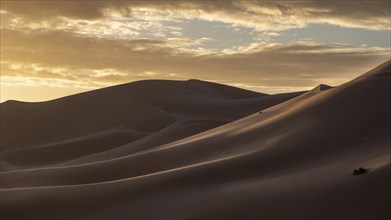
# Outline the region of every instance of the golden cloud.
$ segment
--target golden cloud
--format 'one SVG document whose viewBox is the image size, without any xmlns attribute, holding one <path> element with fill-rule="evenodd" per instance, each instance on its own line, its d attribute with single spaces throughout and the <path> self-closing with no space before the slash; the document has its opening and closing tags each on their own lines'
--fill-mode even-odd
<svg viewBox="0 0 391 220">
<path fill-rule="evenodd" d="M 42 21 L 57 18 L 64 18 L 93 20 L 111 17 L 124 17 L 149 20 L 162 20 L 201 19 L 211 21 L 218 21 L 241 26 L 251 27 L 257 30 L 272 31 L 303 27 L 312 23 L 318 23 L 336 25 L 346 27 L 380 30 L 390 30 L 390 1 L 322 1 L 318 0 L 298 1 L 236 1 L 232 0 L 220 1 L 194 1 L 188 0 L 186 1 L 59 1 L 7 1 L 2 3 L 1 10 L 13 13 L 33 21 Z"/>
<path fill-rule="evenodd" d="M 311 42 L 299 42 L 287 44 L 275 44 L 255 43 L 237 48 L 229 53 L 205 53 L 201 50 L 187 51 L 180 48 L 176 48 L 171 45 L 175 39 L 165 41 L 149 40 L 101 39 L 90 37 L 82 37 L 69 33 L 58 31 L 22 31 L 3 29 L 1 33 L 1 57 L 2 77 L 33 77 L 45 79 L 74 81 L 76 86 L 80 81 L 94 85 L 109 85 L 150 78 L 158 78 L 181 79 L 196 78 L 231 84 L 237 83 L 251 87 L 258 85 L 267 87 L 280 88 L 289 86 L 306 88 L 322 83 L 339 84 L 359 75 L 379 63 L 389 59 L 389 48 L 364 47 L 358 48 L 345 44 L 330 44 Z M 175 42 L 175 44 L 187 44 L 198 43 L 189 39 L 184 42 Z"/>
</svg>

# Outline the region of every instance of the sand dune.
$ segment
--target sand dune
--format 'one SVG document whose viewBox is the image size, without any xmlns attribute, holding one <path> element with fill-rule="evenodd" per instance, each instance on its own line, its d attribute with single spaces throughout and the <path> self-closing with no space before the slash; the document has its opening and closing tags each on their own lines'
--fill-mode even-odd
<svg viewBox="0 0 391 220">
<path fill-rule="evenodd" d="M 2 157 L 24 167 L 31 165 L 47 164 L 64 161 L 66 159 L 75 159 L 86 154 L 102 152 L 113 146 L 123 145 L 143 136 L 161 131 L 176 122 L 185 120 L 205 120 L 229 122 L 245 116 L 249 114 L 285 101 L 302 93 L 296 93 L 276 95 L 268 95 L 202 81 L 191 80 L 182 82 L 178 81 L 166 81 L 152 80 L 132 83 L 84 93 L 47 102 L 37 103 L 25 103 L 14 101 L 9 101 L 1 104 L 1 146 Z M 57 155 L 53 146 L 60 149 L 65 141 L 69 149 L 71 145 L 77 148 L 83 141 L 109 143 L 103 147 L 92 146 L 89 152 L 83 150 L 77 153 L 70 149 L 68 153 L 59 151 Z M 24 159 L 24 154 L 37 154 L 28 159 Z M 197 129 L 193 132 L 188 132 L 189 136 L 202 130 Z M 170 134 L 167 138 L 171 140 L 175 139 Z M 123 141 L 117 140 L 120 135 Z M 212 127 L 206 125 L 205 130 Z M 52 157 L 57 159 L 51 161 Z M 185 136 L 177 136 L 181 138 Z"/>
<path fill-rule="evenodd" d="M 166 81 L 144 81 L 107 88 L 41 103 L 24 103 L 13 101 L 1 104 L 1 136 L 6 138 L 1 140 L 1 217 L 8 219 L 387 219 L 391 218 L 391 181 L 390 122 L 391 62 L 387 62 L 342 86 L 332 87 L 322 84 L 310 91 L 289 94 L 271 95 L 261 94 L 222 85 L 195 80 L 182 82 Z M 370 172 L 357 176 L 352 175 L 354 168 L 365 167 Z"/>
</svg>

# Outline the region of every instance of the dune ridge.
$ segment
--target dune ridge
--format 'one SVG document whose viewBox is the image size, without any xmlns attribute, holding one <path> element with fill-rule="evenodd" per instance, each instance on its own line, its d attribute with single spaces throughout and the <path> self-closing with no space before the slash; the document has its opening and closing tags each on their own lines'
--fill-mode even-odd
<svg viewBox="0 0 391 220">
<path fill-rule="evenodd" d="M 1 136 L 7 138 L 1 141 L 0 201 L 2 218 L 9 219 L 387 219 L 391 218 L 391 175 L 390 122 L 391 60 L 345 84 L 333 87 L 322 84 L 309 91 L 275 95 L 268 95 L 197 80 L 180 81 L 142 81 L 89 92 L 41 103 L 6 102 L 1 104 Z M 370 172 L 359 176 L 352 176 L 353 169 L 364 166 Z M 43 130 L 28 133 L 34 125 Z M 18 130 L 25 139 L 16 139 Z M 39 126 L 35 124 L 39 119 L 43 122 Z M 57 120 L 56 115 L 66 115 Z M 26 112 L 32 112 L 30 117 L 26 116 Z M 56 131 L 48 136 L 47 131 Z"/>
</svg>

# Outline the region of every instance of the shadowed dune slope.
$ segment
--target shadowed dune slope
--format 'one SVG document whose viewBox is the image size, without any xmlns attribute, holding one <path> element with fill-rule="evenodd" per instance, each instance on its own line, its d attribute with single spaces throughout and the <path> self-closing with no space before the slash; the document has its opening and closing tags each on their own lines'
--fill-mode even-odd
<svg viewBox="0 0 391 220">
<path fill-rule="evenodd" d="M 127 145 L 127 149 L 121 155 L 157 145 L 152 143 L 141 146 L 128 145 L 134 142 L 154 135 L 174 125 L 177 131 L 181 130 L 181 125 L 185 131 L 179 135 L 174 132 L 161 140 L 158 144 L 167 143 L 232 121 L 257 111 L 288 100 L 301 94 L 301 92 L 275 95 L 268 95 L 223 85 L 196 80 L 182 81 L 149 80 L 120 85 L 70 96 L 46 102 L 34 103 L 26 103 L 14 101 L 8 101 L 0 105 L 1 115 L 1 143 L 0 147 L 2 160 L 8 163 L 25 168 L 55 164 L 99 153 L 105 155 L 109 158 L 115 156 L 106 151 Z M 194 129 L 186 128 L 192 120 Z"/>
<path fill-rule="evenodd" d="M 159 117 L 145 119 L 145 123 L 159 124 L 145 126 L 151 129 L 137 129 L 129 124 L 126 131 L 138 137 L 98 151 L 91 151 L 87 148 L 72 145 L 72 151 L 76 148 L 88 155 L 67 158 L 49 166 L 29 162 L 28 150 L 41 154 L 38 148 L 9 150 L 13 147 L 3 147 L 5 154 L 1 165 L 9 167 L 7 171 L 1 172 L 1 215 L 6 219 L 369 219 L 391 219 L 391 182 L 390 121 L 391 63 L 387 62 L 346 84 L 335 87 L 321 85 L 305 93 L 280 95 L 286 101 L 276 101 L 276 96 L 272 96 L 242 91 L 235 96 L 232 87 L 222 93 L 223 86 L 192 80 L 184 83 L 196 86 L 189 93 L 196 94 L 193 100 L 181 100 L 181 95 L 155 99 L 151 95 L 148 99 L 154 108 L 168 108 L 172 118 Z M 54 142 L 41 148 L 61 149 L 62 143 L 75 142 L 79 139 L 68 139 Z M 353 170 L 360 167 L 367 169 L 368 173 L 356 176 L 352 175 Z M 91 134 L 96 136 L 118 134 L 112 130 L 104 130 L 104 132 Z M 98 148 L 110 145 L 104 142 L 91 143 Z M 81 139 L 90 145 L 91 136 L 82 136 Z M 198 112 L 192 110 L 202 103 L 206 105 Z M 165 120 L 173 120 L 166 124 Z M 87 96 L 94 92 L 81 95 Z"/>
</svg>

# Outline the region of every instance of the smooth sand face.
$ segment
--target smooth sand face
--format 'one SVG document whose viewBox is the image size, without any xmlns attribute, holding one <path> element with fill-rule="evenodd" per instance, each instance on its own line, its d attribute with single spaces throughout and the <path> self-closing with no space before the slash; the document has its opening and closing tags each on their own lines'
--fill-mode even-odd
<svg viewBox="0 0 391 220">
<path fill-rule="evenodd" d="M 332 88 L 322 84 L 309 92 L 274 95 L 261 94 L 226 86 L 195 80 L 183 82 L 165 81 L 143 81 L 80 94 L 42 103 L 8 102 L 1 104 L 1 217 L 5 219 L 387 219 L 391 218 L 390 125 L 391 63 L 387 62 L 377 68 L 346 84 Z M 352 175 L 353 170 L 360 167 L 368 169 L 368 173 L 357 176 Z"/>
</svg>

